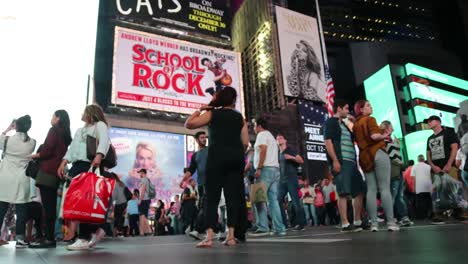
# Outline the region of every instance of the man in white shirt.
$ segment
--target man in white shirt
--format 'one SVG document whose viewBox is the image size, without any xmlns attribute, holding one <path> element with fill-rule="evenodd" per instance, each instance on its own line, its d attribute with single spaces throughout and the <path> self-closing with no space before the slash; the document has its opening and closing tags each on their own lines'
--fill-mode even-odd
<svg viewBox="0 0 468 264">
<path fill-rule="evenodd" d="M 263 118 L 256 119 L 255 130 L 257 134 L 256 142 L 254 146 L 254 166 L 256 170 L 255 177 L 257 182 L 262 182 L 266 185 L 268 200 L 267 204 L 271 215 L 273 226 L 273 233 L 280 235 L 286 235 L 286 230 L 283 222 L 278 199 L 278 189 L 280 177 L 279 163 L 278 159 L 279 153 L 279 149 L 276 141 L 272 134 L 267 129 L 267 123 Z M 256 205 L 258 214 L 257 223 L 257 230 L 251 235 L 269 235 L 269 228 L 267 214 L 267 209 L 264 202 Z"/>
<path fill-rule="evenodd" d="M 425 163 L 424 156 L 419 154 L 418 159 L 418 163 L 413 166 L 411 170 L 411 176 L 413 181 L 414 189 L 416 193 L 416 215 L 417 219 L 424 219 L 430 217 L 432 210 L 432 201 L 431 194 L 433 189 L 431 175 L 431 166 Z"/>
</svg>

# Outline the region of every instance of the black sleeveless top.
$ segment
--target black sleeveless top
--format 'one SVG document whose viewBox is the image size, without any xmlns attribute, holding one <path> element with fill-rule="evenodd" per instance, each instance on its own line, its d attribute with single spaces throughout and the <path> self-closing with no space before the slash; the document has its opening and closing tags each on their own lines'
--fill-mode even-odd
<svg viewBox="0 0 468 264">
<path fill-rule="evenodd" d="M 208 127 L 209 137 L 209 153 L 210 159 L 230 161 L 232 162 L 237 161 L 243 161 L 243 145 L 241 139 L 241 131 L 243 127 L 244 120 L 241 114 L 235 110 L 231 109 L 217 109 L 212 111 L 212 116 L 211 121 Z"/>
</svg>

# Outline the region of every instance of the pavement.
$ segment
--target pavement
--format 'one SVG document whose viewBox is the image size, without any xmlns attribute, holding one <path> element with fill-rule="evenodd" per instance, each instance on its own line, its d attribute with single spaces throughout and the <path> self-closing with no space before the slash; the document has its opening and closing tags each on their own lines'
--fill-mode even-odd
<svg viewBox="0 0 468 264">
<path fill-rule="evenodd" d="M 322 264 L 335 263 L 389 263 L 393 264 L 408 263 L 415 264 L 422 263 L 426 264 L 445 263 L 468 263 L 468 251 L 466 247 L 468 243 L 468 223 L 458 223 L 443 225 L 431 225 L 427 223 L 422 223 L 408 228 L 404 228 L 399 232 L 389 232 L 383 229 L 379 232 L 373 233 L 366 231 L 359 233 L 341 233 L 339 229 L 332 227 L 309 228 L 299 232 L 288 232 L 287 236 L 248 237 L 248 242 L 234 247 L 226 247 L 217 242 L 212 249 L 195 249 L 195 241 L 187 236 L 142 237 L 128 238 L 107 238 L 94 249 L 80 252 L 67 251 L 63 245 L 59 245 L 56 249 L 15 249 L 13 241 L 8 245 L 0 247 L 0 264 L 14 263 L 19 264 L 37 263 L 42 264 L 76 264 L 80 263 L 97 264 L 115 263 L 122 264 L 142 264 L 153 263 L 176 264 L 219 264 L 269 264 L 318 263 Z"/>
</svg>

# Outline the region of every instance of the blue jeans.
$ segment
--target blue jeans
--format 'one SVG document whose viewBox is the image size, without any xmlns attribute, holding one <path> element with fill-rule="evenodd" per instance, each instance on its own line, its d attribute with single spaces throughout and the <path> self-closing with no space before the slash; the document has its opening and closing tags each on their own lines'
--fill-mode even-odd
<svg viewBox="0 0 468 264">
<path fill-rule="evenodd" d="M 273 167 L 264 167 L 261 172 L 260 181 L 266 185 L 267 190 L 268 202 L 267 202 L 270 213 L 272 219 L 273 231 L 276 232 L 283 232 L 286 230 L 283 222 L 280 207 L 278 201 L 278 185 L 280 177 L 280 173 L 279 168 Z M 271 229 L 269 229 L 267 213 L 267 208 L 265 203 L 260 203 L 256 205 L 257 207 L 257 212 L 258 216 L 257 223 L 258 230 L 267 232 Z"/>
<path fill-rule="evenodd" d="M 401 177 L 398 179 L 392 179 L 391 182 L 390 188 L 392 195 L 394 206 L 395 211 L 395 215 L 399 217 L 399 218 L 403 218 L 408 217 L 408 212 L 406 202 L 404 198 L 404 191 L 403 178 Z"/>
<path fill-rule="evenodd" d="M 313 225 L 318 226 L 318 219 L 315 208 L 314 204 L 307 204 L 303 203 L 304 209 L 306 221 L 307 225 L 310 221 L 312 217 Z"/>
<path fill-rule="evenodd" d="M 468 187 L 468 172 L 464 170 L 462 170 L 462 179 L 466 187 Z"/>
<path fill-rule="evenodd" d="M 284 226 L 287 226 L 287 219 L 285 211 L 282 206 L 284 203 L 284 198 L 288 193 L 291 197 L 294 210 L 295 213 L 294 224 L 291 220 L 291 224 L 294 226 L 298 225 L 303 226 L 306 224 L 304 209 L 298 194 L 298 181 L 296 177 L 288 177 L 287 182 L 281 182 L 279 185 L 278 195 L 278 199 L 281 210 L 282 217 Z"/>
</svg>

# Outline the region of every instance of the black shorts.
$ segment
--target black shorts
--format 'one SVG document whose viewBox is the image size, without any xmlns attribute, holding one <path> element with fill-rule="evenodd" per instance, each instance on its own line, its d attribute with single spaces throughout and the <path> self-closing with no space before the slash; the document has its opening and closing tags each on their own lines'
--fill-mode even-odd
<svg viewBox="0 0 468 264">
<path fill-rule="evenodd" d="M 142 200 L 141 203 L 138 208 L 139 210 L 139 215 L 142 216 L 146 216 L 144 217 L 148 218 L 149 211 L 151 200 Z"/>
</svg>

